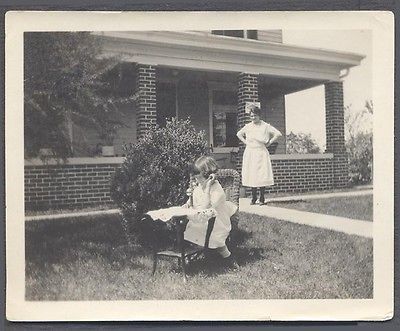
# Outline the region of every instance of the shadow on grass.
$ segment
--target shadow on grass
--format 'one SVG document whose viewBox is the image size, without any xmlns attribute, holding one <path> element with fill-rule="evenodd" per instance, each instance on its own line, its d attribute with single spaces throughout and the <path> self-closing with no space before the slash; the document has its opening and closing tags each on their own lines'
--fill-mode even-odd
<svg viewBox="0 0 400 331">
<path fill-rule="evenodd" d="M 39 221 L 26 223 L 26 248 L 27 272 L 30 272 L 31 267 L 46 269 L 46 265 L 57 264 L 69 265 L 79 260 L 84 262 L 96 259 L 101 261 L 115 271 L 127 268 L 152 272 L 141 262 L 141 258 L 151 258 L 152 253 L 151 249 L 140 246 L 130 247 L 127 243 L 121 227 L 119 217 L 108 215 L 94 218 Z M 240 266 L 245 266 L 267 257 L 274 248 L 262 247 L 246 247 L 247 241 L 252 238 L 252 232 L 239 229 L 233 232 L 230 250 Z M 214 252 L 189 264 L 187 269 L 189 275 L 203 274 L 212 275 L 227 273 L 227 269 L 218 254 Z M 179 271 L 176 262 L 171 261 L 172 270 Z"/>
<path fill-rule="evenodd" d="M 46 264 L 62 264 L 67 265 L 80 259 L 86 261 L 93 259 L 100 259 L 105 265 L 109 265 L 113 270 L 123 268 L 128 265 L 132 268 L 143 268 L 139 263 L 135 263 L 135 259 L 148 255 L 145 249 L 140 247 L 130 247 L 127 242 L 121 228 L 120 221 L 117 216 L 97 216 L 97 218 L 78 219 L 78 218 L 62 220 L 37 221 L 26 223 L 25 229 L 26 237 L 25 245 L 26 251 L 26 260 L 37 266 L 43 266 Z"/>
<path fill-rule="evenodd" d="M 252 264 L 260 260 L 267 259 L 271 252 L 277 251 L 272 247 L 247 247 L 245 246 L 248 239 L 252 238 L 252 232 L 238 229 L 232 239 L 233 239 L 229 248 L 232 253 L 232 255 L 239 265 L 239 267 L 243 267 L 247 265 Z M 187 273 L 192 276 L 201 273 L 212 276 L 226 273 L 230 269 L 224 262 L 221 256 L 217 252 L 210 250 L 206 255 L 201 258 L 190 263 L 187 268 Z M 179 268 L 174 268 L 175 271 L 179 272 Z"/>
</svg>

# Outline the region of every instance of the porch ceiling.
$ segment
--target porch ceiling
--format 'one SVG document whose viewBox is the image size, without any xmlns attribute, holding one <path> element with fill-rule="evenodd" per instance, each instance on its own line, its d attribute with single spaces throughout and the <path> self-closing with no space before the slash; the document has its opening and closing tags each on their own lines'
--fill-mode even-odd
<svg viewBox="0 0 400 331">
<path fill-rule="evenodd" d="M 285 95 L 296 92 L 300 91 L 320 85 L 324 84 L 324 80 L 297 79 L 295 78 L 281 77 L 263 76 L 260 79 L 260 85 L 262 85 L 265 96 L 273 97 L 281 95 Z"/>
<path fill-rule="evenodd" d="M 217 86 L 228 86 L 234 89 L 237 88 L 237 73 L 226 72 L 206 71 L 183 69 L 175 69 L 163 66 L 158 66 L 157 71 L 157 79 L 161 81 L 186 80 L 192 80 L 205 81 L 210 84 L 214 84 Z M 323 84 L 324 84 L 325 80 L 306 79 L 302 79 L 286 77 L 280 77 L 264 75 L 260 75 L 259 80 L 260 90 L 265 96 L 272 97 L 288 94 L 303 90 Z"/>
<path fill-rule="evenodd" d="M 284 44 L 245 39 L 227 37 L 195 32 L 149 31 L 144 32 L 138 31 L 131 31 L 127 32 L 97 32 L 93 34 L 101 36 L 104 42 L 103 52 L 105 56 L 114 55 L 121 55 L 124 61 L 136 62 L 153 65 L 160 65 L 177 68 L 213 71 L 257 73 L 266 76 L 274 77 L 280 78 L 292 78 L 293 87 L 289 90 L 296 89 L 300 90 L 300 80 L 308 80 L 309 87 L 321 84 L 321 82 L 331 80 L 335 81 L 339 80 L 341 70 L 359 65 L 364 56 L 357 54 L 302 47 Z"/>
</svg>

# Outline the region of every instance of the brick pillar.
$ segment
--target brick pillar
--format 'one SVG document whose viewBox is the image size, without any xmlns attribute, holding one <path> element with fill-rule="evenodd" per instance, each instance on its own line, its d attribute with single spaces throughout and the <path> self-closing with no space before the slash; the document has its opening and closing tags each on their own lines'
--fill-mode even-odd
<svg viewBox="0 0 400 331">
<path fill-rule="evenodd" d="M 137 138 L 140 139 L 150 128 L 155 126 L 157 122 L 156 109 L 156 70 L 155 66 L 142 64 L 136 64 L 136 92 L 138 96 L 137 103 Z"/>
<path fill-rule="evenodd" d="M 334 153 L 333 166 L 333 184 L 335 188 L 339 188 L 346 187 L 348 184 L 349 175 L 348 162 L 348 157 L 345 146 L 344 125 L 343 85 L 343 82 L 330 82 L 325 84 L 325 96 L 326 118 L 326 153 Z"/>
<path fill-rule="evenodd" d="M 258 74 L 240 73 L 238 77 L 238 128 L 241 128 L 250 121 L 249 115 L 245 113 L 245 106 L 246 102 L 259 102 L 258 89 Z M 242 158 L 244 149 L 244 145 L 241 141 L 239 147 L 239 152 L 238 157 L 236 163 L 236 168 L 240 174 L 241 172 L 242 162 Z"/>
</svg>

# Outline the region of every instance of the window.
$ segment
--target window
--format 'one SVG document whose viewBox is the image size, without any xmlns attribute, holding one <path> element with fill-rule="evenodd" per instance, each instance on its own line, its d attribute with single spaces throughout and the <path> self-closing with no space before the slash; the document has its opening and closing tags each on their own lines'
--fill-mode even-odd
<svg viewBox="0 0 400 331">
<path fill-rule="evenodd" d="M 157 104 L 157 124 L 163 127 L 166 125 L 166 120 L 176 116 L 176 84 L 172 82 L 157 82 L 156 86 Z"/>
<path fill-rule="evenodd" d="M 257 40 L 258 34 L 257 35 L 257 30 L 212 30 L 211 33 L 216 35 L 220 35 L 232 37 L 241 38 L 252 39 Z"/>
<path fill-rule="evenodd" d="M 212 112 L 213 134 L 212 138 L 214 147 L 237 147 L 239 142 L 236 134 L 238 129 L 237 120 L 237 95 L 235 91 L 218 90 L 214 90 L 212 94 Z"/>
<path fill-rule="evenodd" d="M 257 30 L 247 30 L 247 38 L 250 39 L 258 40 L 258 35 Z"/>
<path fill-rule="evenodd" d="M 212 30 L 212 34 L 228 36 L 232 37 L 236 37 L 243 38 L 244 36 L 244 30 Z"/>
</svg>

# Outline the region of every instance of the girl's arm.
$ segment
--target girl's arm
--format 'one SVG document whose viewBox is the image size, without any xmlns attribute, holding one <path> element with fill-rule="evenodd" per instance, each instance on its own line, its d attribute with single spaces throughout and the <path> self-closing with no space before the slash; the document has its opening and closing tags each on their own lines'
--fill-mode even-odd
<svg viewBox="0 0 400 331">
<path fill-rule="evenodd" d="M 216 208 L 224 202 L 226 201 L 226 196 L 224 191 L 221 185 L 217 182 L 212 185 L 210 192 L 210 203 L 211 207 Z"/>
<path fill-rule="evenodd" d="M 205 188 L 205 198 L 202 205 L 198 206 L 202 209 L 206 209 L 211 207 L 211 187 L 215 182 L 215 175 L 213 174 L 211 174 L 207 180 Z"/>
<path fill-rule="evenodd" d="M 217 207 L 226 200 L 225 192 L 219 183 L 215 181 L 215 176 L 213 179 L 209 180 L 208 181 L 206 185 L 205 191 L 206 197 L 204 201 L 204 204 L 199 207 L 202 209 L 215 208 Z"/>
<path fill-rule="evenodd" d="M 181 206 L 184 208 L 189 208 L 190 206 L 190 198 Z"/>
</svg>

